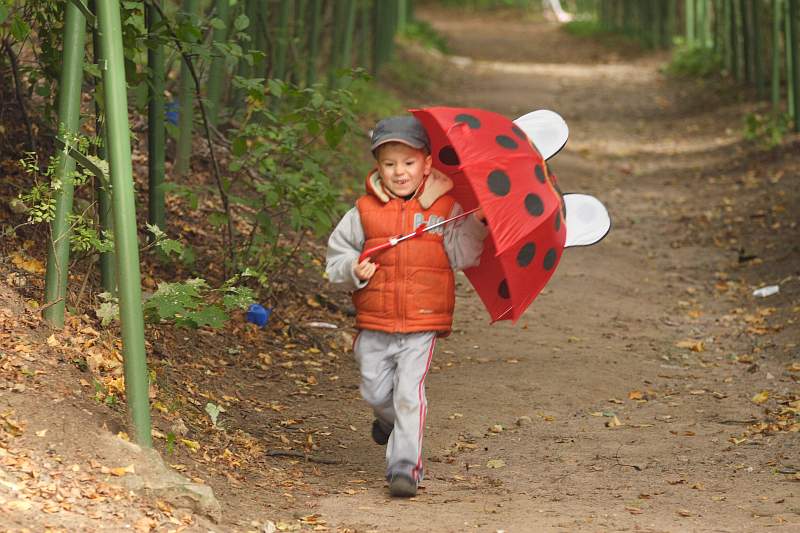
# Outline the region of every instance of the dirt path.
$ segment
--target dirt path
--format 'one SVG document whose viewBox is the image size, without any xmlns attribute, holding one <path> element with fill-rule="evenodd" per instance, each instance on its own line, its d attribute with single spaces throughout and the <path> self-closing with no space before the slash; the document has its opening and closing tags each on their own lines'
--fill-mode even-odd
<svg viewBox="0 0 800 533">
<path fill-rule="evenodd" d="M 764 414 L 750 399 L 758 390 L 798 391 L 785 364 L 797 356 L 798 325 L 789 323 L 755 365 L 743 364 L 734 357 L 752 349 L 749 337 L 737 337 L 729 316 L 740 296 L 719 299 L 721 273 L 736 262 L 728 251 L 709 245 L 710 235 L 693 234 L 691 222 L 705 210 L 721 204 L 726 188 L 697 180 L 707 170 L 720 171 L 731 164 L 742 110 L 700 90 L 664 82 L 657 70 L 664 57 L 630 54 L 625 58 L 595 45 L 579 43 L 550 25 L 424 14 L 449 40 L 455 57 L 445 69 L 449 82 L 433 103 L 489 108 L 513 117 L 538 107 L 560 111 L 571 126 L 571 142 L 552 164 L 565 190 L 595 194 L 607 204 L 615 223 L 611 235 L 598 247 L 567 252 L 552 283 L 517 326 L 502 324 L 489 327 L 479 304 L 462 276 L 455 335 L 441 344 L 427 385 L 430 407 L 425 446 L 429 476 L 420 495 L 412 501 L 389 500 L 381 478 L 383 451 L 368 440 L 369 413 L 358 398 L 352 371 L 341 377 L 351 384 L 347 398 L 328 403 L 330 411 L 316 414 L 320 419 L 352 424 L 357 431 L 344 439 L 346 466 L 319 467 L 318 495 L 288 506 L 305 514 L 317 513 L 330 526 L 345 526 L 362 531 L 621 531 L 797 531 L 800 526 L 800 485 L 775 469 L 800 466 L 798 432 L 760 434 L 741 440 L 749 421 Z M 685 339 L 704 340 L 702 353 L 675 346 Z M 486 467 L 493 458 L 504 461 L 500 468 Z M 359 413 L 347 422 L 340 412 Z"/>
<path fill-rule="evenodd" d="M 414 104 L 484 107 L 513 117 L 541 107 L 561 112 L 571 127 L 570 144 L 550 163 L 565 191 L 593 193 L 607 205 L 614 221 L 611 234 L 597 247 L 568 250 L 548 287 L 516 326 L 504 323 L 492 326 L 465 278 L 460 275 L 455 334 L 440 343 L 428 380 L 429 411 L 424 444 L 427 477 L 417 498 L 390 500 L 383 478 L 383 450 L 369 440 L 371 414 L 358 392 L 358 374 L 342 330 L 305 329 L 276 304 L 277 320 L 261 331 L 235 325 L 224 331 L 151 330 L 149 361 L 159 389 L 154 411 L 155 445 L 170 465 L 195 481 L 211 484 L 222 506 L 222 522 L 215 526 L 196 516 L 175 516 L 123 491 L 104 486 L 105 514 L 78 512 L 45 509 L 40 515 L 0 514 L 12 527 L 59 524 L 69 530 L 92 530 L 101 522 L 111 528 L 258 531 L 312 529 L 343 532 L 580 531 L 800 531 L 800 243 L 800 138 L 777 151 L 759 151 L 741 141 L 741 117 L 754 107 L 729 92 L 714 92 L 698 83 L 667 81 L 658 73 L 665 56 L 608 48 L 568 36 L 555 26 L 516 19 L 424 11 L 421 15 L 448 37 L 454 56 L 413 59 L 431 65 L 436 88 Z M 87 330 L 78 316 L 70 330 L 50 339 L 31 311 L 28 322 L 0 334 L 10 353 L 24 351 L 26 365 L 7 358 L 0 366 L 28 384 L 0 397 L 0 412 L 20 453 L 0 462 L 22 476 L 35 458 L 50 475 L 33 476 L 45 500 L 62 477 L 69 482 L 63 494 L 75 498 L 104 467 L 129 464 L 98 456 L 95 434 L 116 434 L 124 423 L 121 408 L 101 404 L 71 358 L 58 357 L 60 341 L 81 349 Z M 350 321 L 325 294 L 310 294 L 302 318 Z M 779 283 L 780 294 L 761 300 L 750 295 L 756 286 Z M 206 401 L 224 407 L 218 428 L 207 420 Z M 315 461 L 265 453 L 307 449 Z M 12 408 L 29 429 L 8 425 Z M 70 471 L 56 475 L 48 469 L 54 461 Z M 181 436 L 173 447 L 166 443 L 170 433 Z M 7 328 L 19 310 L 7 310 Z M 37 342 L 44 356 L 31 357 Z M 82 500 L 102 501 L 92 492 Z M 42 371 L 27 368 L 40 360 Z"/>
</svg>

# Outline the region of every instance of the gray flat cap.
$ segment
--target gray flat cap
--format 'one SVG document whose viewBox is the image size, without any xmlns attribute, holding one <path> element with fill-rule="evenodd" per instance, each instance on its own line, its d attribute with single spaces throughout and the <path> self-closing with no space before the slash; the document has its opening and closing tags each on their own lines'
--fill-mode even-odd
<svg viewBox="0 0 800 533">
<path fill-rule="evenodd" d="M 390 142 L 400 142 L 418 150 L 424 148 L 430 153 L 430 141 L 427 133 L 421 123 L 416 117 L 410 116 L 396 116 L 386 118 L 378 122 L 372 133 L 371 140 L 371 149 L 373 153 L 381 145 Z"/>
</svg>

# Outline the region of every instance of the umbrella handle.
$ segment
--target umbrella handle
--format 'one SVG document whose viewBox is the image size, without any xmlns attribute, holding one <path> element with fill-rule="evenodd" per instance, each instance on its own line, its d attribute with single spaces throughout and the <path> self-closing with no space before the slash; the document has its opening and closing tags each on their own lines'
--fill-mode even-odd
<svg viewBox="0 0 800 533">
<path fill-rule="evenodd" d="M 398 242 L 394 239 L 390 239 L 390 240 L 382 244 L 375 246 L 363 251 L 359 257 L 358 262 L 360 263 L 369 257 L 379 252 L 392 247 Z"/>
<path fill-rule="evenodd" d="M 391 238 L 385 243 L 375 246 L 363 251 L 359 257 L 358 263 L 361 263 L 367 258 L 379 252 L 392 247 L 405 240 L 419 236 L 428 231 L 461 218 L 478 211 L 481 207 L 477 207 L 445 220 L 439 222 L 429 226 L 424 223 L 419 226 L 412 232 L 403 236 L 399 236 Z"/>
</svg>

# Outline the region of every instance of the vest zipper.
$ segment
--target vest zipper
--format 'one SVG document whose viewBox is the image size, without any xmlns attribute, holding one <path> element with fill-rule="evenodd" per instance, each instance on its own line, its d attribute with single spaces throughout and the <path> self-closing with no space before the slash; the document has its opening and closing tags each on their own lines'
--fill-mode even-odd
<svg viewBox="0 0 800 533">
<path fill-rule="evenodd" d="M 403 265 L 405 265 L 405 246 L 399 246 L 398 252 L 398 258 L 396 276 L 397 281 L 396 285 L 397 289 L 396 299 L 398 308 L 398 315 L 400 319 L 400 331 L 404 331 L 406 326 L 406 321 L 404 305 L 405 286 L 405 280 L 403 274 Z M 406 200 L 401 200 L 401 234 L 406 233 Z"/>
</svg>

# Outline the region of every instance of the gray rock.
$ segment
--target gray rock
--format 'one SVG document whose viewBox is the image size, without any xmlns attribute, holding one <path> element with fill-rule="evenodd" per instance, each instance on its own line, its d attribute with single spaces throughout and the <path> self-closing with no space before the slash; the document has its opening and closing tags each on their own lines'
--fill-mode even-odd
<svg viewBox="0 0 800 533">
<path fill-rule="evenodd" d="M 515 422 L 517 426 L 521 426 L 520 427 L 532 424 L 532 420 L 531 417 L 527 416 L 522 416 L 518 418 L 517 418 L 516 422 Z"/>
<path fill-rule="evenodd" d="M 119 477 L 110 477 L 107 482 L 119 485 L 145 497 L 162 499 L 176 507 L 187 509 L 207 517 L 215 522 L 219 522 L 221 515 L 221 506 L 209 486 L 192 482 L 166 466 L 157 451 L 144 448 L 110 435 L 103 435 L 102 439 L 109 441 L 100 447 L 116 448 L 114 455 L 118 462 L 121 457 L 126 460 L 125 464 L 133 464 L 135 472 Z"/>
</svg>

